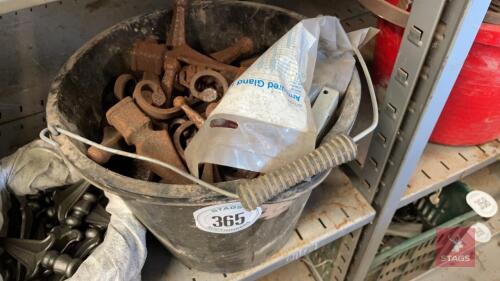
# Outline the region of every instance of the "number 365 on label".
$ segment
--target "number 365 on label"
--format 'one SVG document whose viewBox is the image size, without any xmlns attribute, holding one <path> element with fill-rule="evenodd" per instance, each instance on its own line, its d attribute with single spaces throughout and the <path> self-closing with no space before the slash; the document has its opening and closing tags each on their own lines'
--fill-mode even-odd
<svg viewBox="0 0 500 281">
<path fill-rule="evenodd" d="M 211 206 L 199 209 L 193 213 L 196 225 L 199 229 L 207 232 L 225 234 L 237 232 L 247 228 L 254 224 L 259 218 L 262 213 L 261 207 L 251 211 L 246 211 L 238 201 L 233 203 L 229 203 Z"/>
</svg>

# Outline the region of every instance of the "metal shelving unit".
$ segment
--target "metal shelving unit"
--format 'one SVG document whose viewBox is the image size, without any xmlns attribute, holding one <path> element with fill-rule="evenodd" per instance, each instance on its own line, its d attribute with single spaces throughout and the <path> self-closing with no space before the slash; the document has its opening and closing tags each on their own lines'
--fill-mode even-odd
<svg viewBox="0 0 500 281">
<path fill-rule="evenodd" d="M 359 187 L 371 202 L 373 198 L 373 205 L 377 212 L 374 222 L 363 229 L 347 274 L 347 280 L 361 281 L 365 279 L 369 268 L 395 212 L 400 206 L 410 179 L 423 153 L 432 130 L 446 101 L 470 48 L 489 5 L 489 1 L 475 0 L 460 0 L 444 1 L 422 0 L 413 2 L 412 9 L 403 35 L 403 39 L 387 91 L 381 105 L 381 117 L 378 129 L 368 151 L 367 161 L 364 166 L 350 165 L 365 184 Z M 426 192 L 418 192 L 410 198 L 415 200 Z M 423 190 L 432 190 L 432 186 Z"/>
<path fill-rule="evenodd" d="M 402 207 L 423 197 L 453 182 L 461 179 L 495 162 L 500 159 L 500 138 L 489 143 L 482 145 L 466 147 L 454 147 L 432 144 L 428 144 L 420 161 L 407 186 L 407 188 L 400 202 L 399 207 Z"/>
<path fill-rule="evenodd" d="M 312 280 L 303 263 L 295 260 L 337 239 L 338 251 L 335 255 L 332 281 L 344 280 L 348 271 L 347 280 L 363 280 L 389 223 L 397 208 L 406 205 L 494 162 L 500 158 L 500 140 L 474 147 L 447 147 L 426 143 L 447 98 L 489 3 L 484 0 L 420 0 L 414 2 L 403 41 L 386 96 L 380 107 L 381 121 L 368 153 L 366 163 L 350 165 L 357 177 L 351 177 L 352 185 L 346 176 L 337 170 L 319 187 L 314 191 L 294 234 L 284 248 L 259 266 L 246 271 L 229 274 L 210 274 L 191 270 L 172 257 L 155 261 L 163 271 L 155 280 L 254 280 L 280 267 L 277 271 L 261 280 Z M 0 81 L 0 131 L 2 148 L 0 155 L 4 155 L 37 136 L 40 129 L 45 126 L 43 109 L 49 82 L 69 55 L 95 34 L 118 21 L 137 14 L 166 7 L 170 3 L 160 0 L 137 1 L 131 0 L 62 0 L 0 16 L 0 40 L 6 48 L 0 56 L 3 63 Z M 261 1 L 282 6 L 313 16 L 320 13 L 337 15 L 348 30 L 374 25 L 377 19 L 353 0 L 297 1 Z M 22 58 L 19 62 L 13 58 Z M 11 134 L 15 129 L 19 133 Z"/>
<path fill-rule="evenodd" d="M 294 233 L 286 245 L 274 255 L 261 264 L 248 270 L 234 273 L 220 274 L 201 272 L 188 268 L 175 258 L 165 263 L 152 256 L 155 264 L 165 264 L 163 275 L 150 278 L 145 277 L 144 280 L 201 280 L 205 281 L 220 280 L 254 280 L 267 274 L 280 267 L 290 263 L 335 240 L 369 223 L 373 219 L 375 212 L 371 206 L 357 190 L 345 174 L 336 168 L 330 174 L 321 185 L 314 190 L 307 204 Z"/>
<path fill-rule="evenodd" d="M 445 186 L 457 180 L 466 179 L 474 177 L 476 172 L 486 169 L 492 164 L 500 160 L 500 140 L 498 139 L 491 142 L 478 146 L 456 147 L 446 146 L 428 143 L 422 156 L 406 187 L 404 194 L 399 203 L 398 209 L 436 191 Z M 336 281 L 344 280 L 348 268 L 356 245 L 362 230 L 357 230 L 337 241 L 337 250 L 333 258 L 332 278 L 329 280 Z M 360 181 L 357 185 L 363 185 Z M 497 170 L 491 173 L 497 173 Z"/>
</svg>

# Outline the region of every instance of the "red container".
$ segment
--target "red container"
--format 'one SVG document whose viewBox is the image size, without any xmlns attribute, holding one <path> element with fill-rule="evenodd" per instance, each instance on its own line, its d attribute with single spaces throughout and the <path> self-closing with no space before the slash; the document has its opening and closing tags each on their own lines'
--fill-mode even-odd
<svg viewBox="0 0 500 281">
<path fill-rule="evenodd" d="M 374 61 L 372 69 L 372 75 L 375 87 L 382 90 L 387 88 L 401 43 L 404 30 L 404 28 L 391 23 L 381 18 L 378 21 L 378 28 L 380 30 L 375 39 Z M 385 0 L 394 5 L 398 4 L 400 0 Z"/>
<path fill-rule="evenodd" d="M 500 137 L 500 25 L 483 23 L 477 35 L 449 97 L 447 102 L 430 138 L 431 142 L 449 145 L 475 145 L 484 143 Z M 375 85 L 380 88 L 386 88 L 396 59 L 404 29 L 379 18 L 380 33 L 377 38 L 374 59 L 373 74 Z M 391 0 L 392 5 L 399 0 Z"/>
</svg>

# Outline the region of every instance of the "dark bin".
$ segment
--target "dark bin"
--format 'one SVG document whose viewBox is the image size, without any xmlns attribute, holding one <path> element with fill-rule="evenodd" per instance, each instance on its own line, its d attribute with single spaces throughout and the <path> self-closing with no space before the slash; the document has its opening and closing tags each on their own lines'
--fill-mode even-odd
<svg viewBox="0 0 500 281">
<path fill-rule="evenodd" d="M 317 175 L 310 180 L 294 187 L 264 205 L 264 215 L 248 228 L 232 234 L 216 234 L 203 231 L 196 227 L 193 212 L 207 206 L 231 202 L 228 198 L 222 197 L 197 185 L 169 185 L 143 181 L 121 175 L 95 163 L 87 157 L 85 146 L 64 136 L 57 136 L 56 140 L 61 144 L 61 150 L 67 161 L 77 168 L 87 180 L 98 187 L 120 195 L 140 220 L 171 252 L 188 266 L 199 270 L 215 272 L 234 272 L 254 266 L 274 253 L 286 243 L 293 230 L 312 189 L 326 177 L 327 172 Z M 100 141 L 101 125 L 104 115 L 103 102 L 110 93 L 109 85 L 120 73 L 129 72 L 129 53 L 134 40 L 153 35 L 165 41 L 166 27 L 171 17 L 171 11 L 158 11 L 124 21 L 99 34 L 87 43 L 70 58 L 52 84 L 47 103 L 47 120 L 49 125 L 61 127 L 96 141 Z M 295 13 L 271 6 L 246 2 L 212 1 L 193 4 L 189 9 L 186 32 L 189 44 L 198 50 L 208 53 L 228 46 L 243 35 L 251 37 L 260 51 L 264 51 L 299 21 L 303 17 Z M 235 185 L 230 182 L 219 185 L 231 188 Z M 269 216 L 271 210 L 275 216 Z"/>
</svg>

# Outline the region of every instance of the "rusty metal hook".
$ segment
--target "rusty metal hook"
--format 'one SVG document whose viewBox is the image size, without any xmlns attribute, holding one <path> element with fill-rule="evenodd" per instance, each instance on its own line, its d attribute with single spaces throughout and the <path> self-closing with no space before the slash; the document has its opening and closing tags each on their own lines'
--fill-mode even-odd
<svg viewBox="0 0 500 281">
<path fill-rule="evenodd" d="M 191 79 L 189 88 L 191 95 L 205 102 L 212 102 L 216 100 L 226 93 L 228 87 L 228 83 L 225 77 L 218 72 L 210 69 L 206 69 L 196 73 Z M 203 89 L 199 90 L 199 86 L 205 86 Z"/>
<path fill-rule="evenodd" d="M 122 100 L 125 96 L 129 96 L 125 93 L 128 86 L 132 86 L 132 81 L 134 87 L 136 83 L 136 80 L 134 76 L 130 74 L 121 74 L 116 80 L 114 86 L 114 91 L 113 91 L 115 96 L 118 100 Z"/>
<path fill-rule="evenodd" d="M 179 115 L 182 110 L 178 107 L 164 108 L 156 106 L 153 103 L 152 96 L 156 94 L 157 96 L 165 95 L 160 85 L 150 80 L 141 80 L 136 86 L 133 95 L 133 97 L 138 106 L 149 116 L 156 119 L 162 120 L 166 120 L 174 117 Z M 146 94 L 148 94 L 151 101 L 148 101 Z"/>
</svg>

